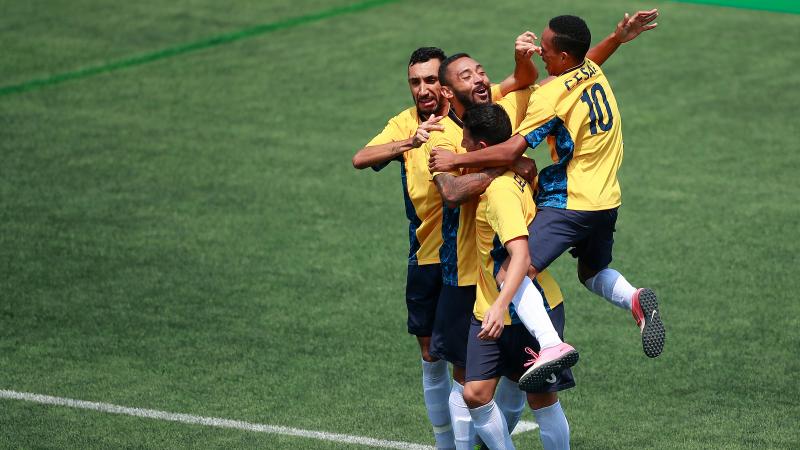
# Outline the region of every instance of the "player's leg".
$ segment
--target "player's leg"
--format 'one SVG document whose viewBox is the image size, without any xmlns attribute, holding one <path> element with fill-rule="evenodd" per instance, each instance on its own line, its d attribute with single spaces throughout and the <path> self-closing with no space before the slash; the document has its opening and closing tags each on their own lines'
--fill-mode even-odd
<svg viewBox="0 0 800 450">
<path fill-rule="evenodd" d="M 517 382 L 504 376 L 501 377 L 495 390 L 495 402 L 499 407 L 505 418 L 509 432 L 513 432 L 525 408 L 526 400 L 526 393 L 521 390 Z"/>
<path fill-rule="evenodd" d="M 650 357 L 656 357 L 662 352 L 665 339 L 665 331 L 658 308 L 658 300 L 655 293 L 647 288 L 638 289 L 631 285 L 623 275 L 608 266 L 612 260 L 613 235 L 617 216 L 617 209 L 596 212 L 597 218 L 593 228 L 593 233 L 572 252 L 578 257 L 578 276 L 580 281 L 591 291 L 604 298 L 614 305 L 630 311 L 640 329 L 644 353 Z"/>
<path fill-rule="evenodd" d="M 471 449 L 474 440 L 475 434 L 468 408 L 463 398 L 463 392 L 468 335 L 476 293 L 476 286 L 457 286 L 443 285 L 438 301 L 430 348 L 431 356 L 450 362 L 453 367 L 453 381 L 449 396 L 448 404 L 456 449 Z"/>
<path fill-rule="evenodd" d="M 468 345 L 464 392 L 464 399 L 468 407 L 476 431 L 485 445 L 491 449 L 514 449 L 513 445 L 505 418 L 493 398 L 496 386 L 503 370 L 500 343 L 503 336 L 498 340 L 482 340 L 477 337 L 481 329 L 481 323 L 473 318 L 471 322 Z"/>
<path fill-rule="evenodd" d="M 571 346 L 560 339 L 548 316 L 542 292 L 536 280 L 524 279 L 512 302 L 517 315 L 528 330 L 537 340 L 541 349 L 536 355 L 533 363 L 519 380 L 521 388 L 527 391 L 536 390 L 552 374 L 574 365 L 578 360 L 578 352 Z M 528 243 L 533 270 L 531 275 L 540 273 L 576 242 L 583 238 L 586 228 L 581 224 L 580 217 L 574 217 L 573 212 L 554 208 L 540 208 L 528 228 L 529 234 Z"/>
<path fill-rule="evenodd" d="M 540 437 L 545 450 L 561 450 L 569 448 L 569 427 L 566 417 L 558 400 L 557 392 L 576 386 L 570 369 L 566 369 L 560 372 L 552 374 L 543 386 L 536 391 L 529 393 L 527 399 L 536 419 L 540 429 Z M 513 361 L 518 370 L 522 370 L 524 364 L 525 348 L 536 348 L 539 344 L 526 333 L 516 333 L 514 339 L 515 357 Z M 549 314 L 559 334 L 563 339 L 563 333 L 565 321 L 564 307 L 563 303 L 550 310 Z"/>
<path fill-rule="evenodd" d="M 448 401 L 451 387 L 447 362 L 432 355 L 430 349 L 437 305 L 441 287 L 441 267 L 437 264 L 429 265 L 409 265 L 406 292 L 406 299 L 408 311 L 408 332 L 416 336 L 419 344 L 422 357 L 422 382 L 425 405 L 433 430 L 437 448 L 451 449 L 455 446 L 449 411 Z"/>
</svg>

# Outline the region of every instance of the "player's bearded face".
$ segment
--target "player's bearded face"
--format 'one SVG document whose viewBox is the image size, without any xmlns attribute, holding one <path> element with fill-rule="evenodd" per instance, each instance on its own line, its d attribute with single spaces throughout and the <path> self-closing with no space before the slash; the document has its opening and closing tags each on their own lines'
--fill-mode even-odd
<svg viewBox="0 0 800 450">
<path fill-rule="evenodd" d="M 466 109 L 474 105 L 487 104 L 491 102 L 491 86 L 487 75 L 482 66 L 472 59 L 464 57 L 451 64 L 449 72 L 448 80 L 451 80 L 453 95 Z"/>
<path fill-rule="evenodd" d="M 437 58 L 427 61 L 409 66 L 408 73 L 408 80 L 411 93 L 417 109 L 421 115 L 428 116 L 439 111 L 442 102 L 441 87 L 438 77 L 438 73 L 440 62 Z"/>
</svg>

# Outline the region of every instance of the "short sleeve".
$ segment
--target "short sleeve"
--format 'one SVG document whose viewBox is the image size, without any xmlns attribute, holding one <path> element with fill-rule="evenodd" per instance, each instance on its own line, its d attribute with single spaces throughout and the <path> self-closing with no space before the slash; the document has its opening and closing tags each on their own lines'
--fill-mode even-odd
<svg viewBox="0 0 800 450">
<path fill-rule="evenodd" d="M 523 236 L 528 236 L 528 230 L 519 195 L 512 191 L 513 187 L 506 184 L 490 187 L 486 194 L 488 202 L 487 215 L 487 219 L 490 225 L 499 237 L 503 245 L 515 238 Z"/>
<path fill-rule="evenodd" d="M 525 116 L 518 128 L 516 132 L 524 137 L 531 148 L 535 147 L 546 137 L 556 124 L 558 119 L 554 107 L 547 99 L 540 95 L 539 91 L 533 93 L 530 97 Z"/>
<path fill-rule="evenodd" d="M 367 143 L 366 147 L 381 145 L 404 140 L 408 138 L 407 131 L 403 130 L 398 123 L 397 119 L 393 117 L 387 124 L 381 133 L 380 133 Z M 379 171 L 388 165 L 391 161 L 396 160 L 402 161 L 402 156 L 398 156 L 397 158 L 378 164 L 372 166 L 372 170 Z"/>
<path fill-rule="evenodd" d="M 431 138 L 423 146 L 427 162 L 428 158 L 429 160 L 432 149 L 436 147 L 456 153 L 458 153 L 457 145 L 444 133 L 440 132 L 432 133 Z M 449 173 L 455 176 L 460 175 L 460 171 L 453 171 L 449 172 L 434 172 L 430 173 L 431 177 L 430 179 L 441 173 Z"/>
</svg>

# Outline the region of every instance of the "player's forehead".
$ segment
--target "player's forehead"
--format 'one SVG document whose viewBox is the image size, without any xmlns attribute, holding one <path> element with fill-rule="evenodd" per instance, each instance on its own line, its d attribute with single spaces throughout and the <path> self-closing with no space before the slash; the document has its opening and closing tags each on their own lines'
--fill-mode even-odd
<svg viewBox="0 0 800 450">
<path fill-rule="evenodd" d="M 546 27 L 542 33 L 542 37 L 541 41 L 543 47 L 549 47 L 552 45 L 552 41 L 555 35 L 555 34 L 551 28 L 547 27 Z"/>
<path fill-rule="evenodd" d="M 409 79 L 420 78 L 438 77 L 438 73 L 441 62 L 437 59 L 430 59 L 430 60 L 413 64 L 408 67 L 408 75 Z"/>
<path fill-rule="evenodd" d="M 483 66 L 479 62 L 474 59 L 470 57 L 462 57 L 451 63 L 448 67 L 448 72 L 450 75 L 454 75 L 458 76 L 459 74 L 472 72 L 473 71 L 483 70 Z"/>
</svg>

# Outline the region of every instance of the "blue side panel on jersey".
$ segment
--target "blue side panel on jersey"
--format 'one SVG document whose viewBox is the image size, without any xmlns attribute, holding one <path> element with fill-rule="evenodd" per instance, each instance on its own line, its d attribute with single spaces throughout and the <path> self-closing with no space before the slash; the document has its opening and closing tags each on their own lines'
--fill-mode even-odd
<svg viewBox="0 0 800 450">
<path fill-rule="evenodd" d="M 418 265 L 417 254 L 420 248 L 420 243 L 417 238 L 416 233 L 417 228 L 422 224 L 416 213 L 415 208 L 411 200 L 408 192 L 407 175 L 404 162 L 401 161 L 401 177 L 406 213 L 409 223 L 409 238 L 410 242 L 409 259 L 409 265 Z"/>
<path fill-rule="evenodd" d="M 442 230 L 443 245 L 440 248 L 440 259 L 443 277 L 443 283 L 452 286 L 458 286 L 458 263 L 457 240 L 460 216 L 460 206 L 452 209 L 443 205 Z"/>
<path fill-rule="evenodd" d="M 558 162 L 543 169 L 539 174 L 539 193 L 536 199 L 537 207 L 549 207 L 565 209 L 567 205 L 568 192 L 567 185 L 567 167 L 574 154 L 574 142 L 569 132 L 560 119 L 556 118 L 541 127 L 531 132 L 529 136 L 551 124 L 549 128 L 549 135 L 554 136 L 556 153 L 559 158 Z M 526 136 L 526 140 L 531 141 Z"/>
</svg>

